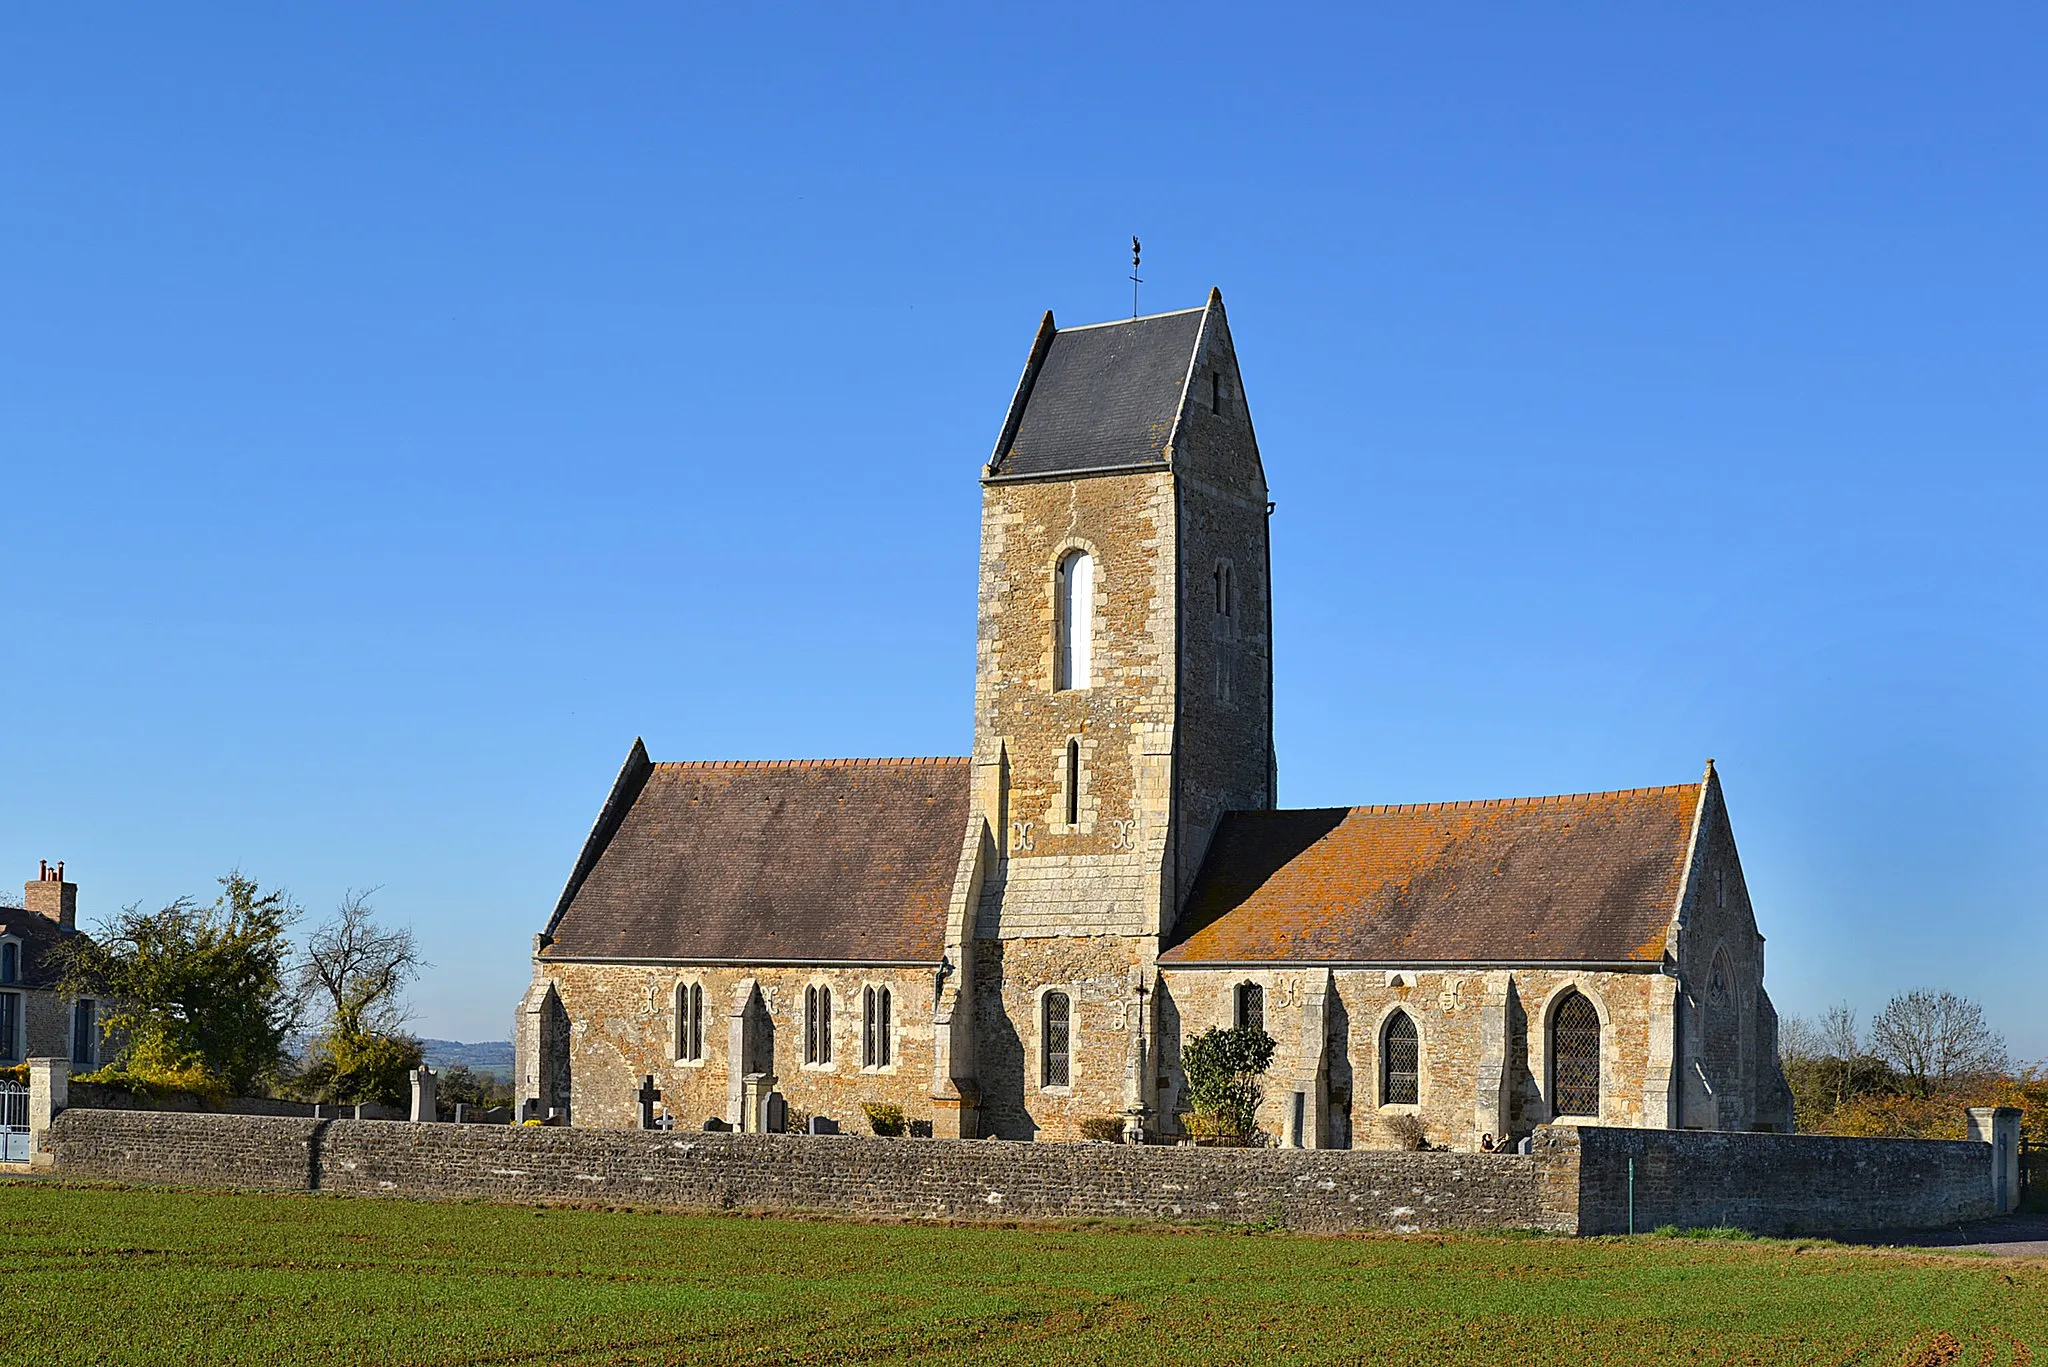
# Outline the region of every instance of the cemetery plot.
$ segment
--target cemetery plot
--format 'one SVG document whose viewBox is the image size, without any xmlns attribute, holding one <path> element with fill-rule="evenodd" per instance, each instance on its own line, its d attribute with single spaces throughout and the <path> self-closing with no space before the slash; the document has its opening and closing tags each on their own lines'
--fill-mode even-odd
<svg viewBox="0 0 2048 1367">
<path fill-rule="evenodd" d="M 2048 1262 L 1905 1255 L 1812 1243 L 1646 1237 L 1632 1240 L 1506 1236 L 1317 1238 L 1253 1230 L 945 1227 L 286 1195 L 264 1196 L 68 1186 L 20 1179 L 0 1183 L 0 1281 L 9 1289 L 0 1340 L 41 1364 L 682 1363 L 1426 1363 L 1433 1364 L 1741 1362 L 2048 1364 Z"/>
</svg>

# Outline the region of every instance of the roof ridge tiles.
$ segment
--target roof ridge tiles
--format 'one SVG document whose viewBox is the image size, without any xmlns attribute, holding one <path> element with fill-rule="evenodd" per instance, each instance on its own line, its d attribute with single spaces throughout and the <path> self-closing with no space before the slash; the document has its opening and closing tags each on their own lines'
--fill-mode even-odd
<svg viewBox="0 0 2048 1367">
<path fill-rule="evenodd" d="M 862 767 L 866 768 L 967 765 L 970 757 L 950 756 L 914 756 L 910 757 L 856 757 L 811 759 L 658 761 L 653 767 L 660 769 L 714 770 L 787 770 Z"/>
<path fill-rule="evenodd" d="M 1514 807 L 1560 806 L 1602 798 L 1663 796 L 1693 791 L 1700 785 L 1696 782 L 1613 790 L 1605 790 L 1549 795 L 1484 799 L 1465 799 L 1430 802 L 1393 804 L 1363 804 L 1334 809 L 1273 809 L 1276 813 L 1311 810 L 1343 810 L 1358 814 L 1390 814 L 1444 812 Z"/>
</svg>

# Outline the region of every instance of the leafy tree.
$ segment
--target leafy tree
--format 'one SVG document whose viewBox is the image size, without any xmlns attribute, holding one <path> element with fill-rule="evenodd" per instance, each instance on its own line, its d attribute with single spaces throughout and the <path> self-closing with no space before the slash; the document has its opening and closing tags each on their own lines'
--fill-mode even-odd
<svg viewBox="0 0 2048 1367">
<path fill-rule="evenodd" d="M 310 935 L 297 973 L 303 1007 L 320 1021 L 295 1090 L 323 1101 L 401 1105 L 409 1098 L 409 1073 L 422 1063 L 421 1043 L 404 1029 L 403 991 L 425 965 L 410 929 L 380 927 L 365 892 L 346 894 L 333 917 Z"/>
<path fill-rule="evenodd" d="M 153 913 L 132 905 L 98 928 L 96 937 L 77 936 L 65 949 L 62 980 L 65 993 L 97 995 L 109 1004 L 103 1022 L 109 1034 L 127 1038 L 115 1068 L 143 1084 L 211 1093 L 251 1094 L 278 1076 L 286 1056 L 286 1041 L 298 1018 L 297 1001 L 290 987 L 287 930 L 301 912 L 282 891 L 263 891 L 254 880 L 235 870 L 219 880 L 224 892 L 208 907 L 183 898 Z"/>
<path fill-rule="evenodd" d="M 453 1064 L 439 1074 L 437 1092 L 440 1106 L 451 1113 L 454 1105 L 459 1104 L 478 1109 L 510 1106 L 513 1100 L 511 1084 L 492 1074 L 476 1071 L 463 1064 Z"/>
<path fill-rule="evenodd" d="M 1893 998 L 1871 1025 L 1872 1050 L 1899 1071 L 1917 1095 L 1927 1098 L 1957 1082 L 1985 1077 L 2003 1071 L 2008 1063 L 2003 1039 L 1990 1029 L 1978 1004 L 1949 992 L 1914 991 Z"/>
<path fill-rule="evenodd" d="M 1181 1056 L 1198 1133 L 1235 1136 L 1242 1142 L 1256 1132 L 1256 1114 L 1261 1095 L 1258 1080 L 1270 1065 L 1276 1047 L 1271 1037 L 1255 1025 L 1228 1029 L 1211 1027 L 1184 1044 Z"/>
</svg>

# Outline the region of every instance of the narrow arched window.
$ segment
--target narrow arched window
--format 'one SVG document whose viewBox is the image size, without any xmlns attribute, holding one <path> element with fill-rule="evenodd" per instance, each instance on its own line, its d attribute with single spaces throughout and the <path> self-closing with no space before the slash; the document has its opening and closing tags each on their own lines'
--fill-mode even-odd
<svg viewBox="0 0 2048 1367">
<path fill-rule="evenodd" d="M 1071 1003 L 1067 993 L 1054 991 L 1046 993 L 1042 999 L 1041 1046 L 1041 1086 L 1046 1087 L 1065 1087 L 1071 1084 Z"/>
<path fill-rule="evenodd" d="M 806 1063 L 823 1065 L 832 1062 L 832 1000 L 829 986 L 814 985 L 806 988 L 805 1006 L 804 1057 Z"/>
<path fill-rule="evenodd" d="M 18 982 L 20 963 L 19 945 L 11 941 L 0 945 L 0 983 L 11 984 Z"/>
<path fill-rule="evenodd" d="M 1551 1035 L 1551 1069 L 1554 1098 L 1553 1110 L 1556 1115 L 1598 1116 L 1600 1111 L 1601 1058 L 1601 1026 L 1598 1014 L 1590 1000 L 1574 989 L 1561 998 L 1553 1013 Z"/>
<path fill-rule="evenodd" d="M 676 1057 L 682 1061 L 699 1061 L 703 1058 L 702 989 L 700 983 L 679 984 L 676 990 Z"/>
<path fill-rule="evenodd" d="M 1234 994 L 1235 1022 L 1237 1028 L 1264 1029 L 1264 991 L 1262 985 L 1252 982 L 1238 984 Z"/>
<path fill-rule="evenodd" d="M 1413 1019 L 1404 1011 L 1396 1011 L 1388 1020 L 1382 1033 L 1381 1064 L 1381 1105 L 1414 1105 L 1419 1103 L 1419 1035 Z"/>
<path fill-rule="evenodd" d="M 1057 575 L 1056 612 L 1058 641 L 1056 675 L 1056 687 L 1063 690 L 1089 688 L 1091 680 L 1092 613 L 1094 592 L 1092 558 L 1085 550 L 1069 552 L 1060 562 Z"/>
<path fill-rule="evenodd" d="M 872 986 L 865 989 L 863 996 L 863 1067 L 888 1067 L 892 1060 L 892 1004 L 890 988 Z"/>
<path fill-rule="evenodd" d="M 1066 825 L 1071 826 L 1079 825 L 1080 805 L 1080 782 L 1081 776 L 1079 740 L 1069 740 L 1066 750 Z"/>
<path fill-rule="evenodd" d="M 1215 613 L 1223 617 L 1234 617 L 1233 601 L 1232 566 L 1226 561 L 1218 564 L 1214 572 L 1215 588 Z"/>
</svg>

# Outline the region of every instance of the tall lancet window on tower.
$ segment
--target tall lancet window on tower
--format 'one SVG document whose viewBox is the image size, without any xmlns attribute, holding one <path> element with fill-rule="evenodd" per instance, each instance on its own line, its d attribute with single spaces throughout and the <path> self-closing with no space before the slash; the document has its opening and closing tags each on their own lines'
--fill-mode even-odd
<svg viewBox="0 0 2048 1367">
<path fill-rule="evenodd" d="M 1056 685 L 1058 689 L 1084 689 L 1090 687 L 1093 592 L 1092 556 L 1076 549 L 1061 559 L 1057 575 L 1056 598 L 1058 639 Z"/>
</svg>

